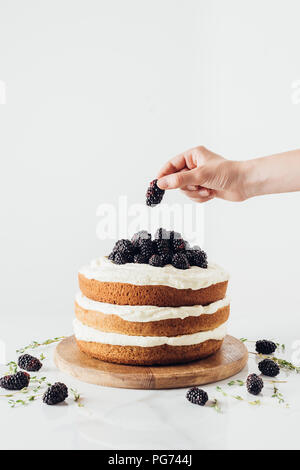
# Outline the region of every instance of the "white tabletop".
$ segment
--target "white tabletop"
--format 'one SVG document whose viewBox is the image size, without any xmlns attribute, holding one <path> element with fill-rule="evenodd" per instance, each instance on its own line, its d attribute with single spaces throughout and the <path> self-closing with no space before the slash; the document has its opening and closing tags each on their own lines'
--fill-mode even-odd
<svg viewBox="0 0 300 470">
<path fill-rule="evenodd" d="M 288 449 L 299 448 L 298 426 L 300 419 L 300 406 L 299 391 L 300 377 L 294 373 L 287 376 L 283 371 L 277 379 L 288 380 L 287 384 L 278 384 L 291 408 L 278 404 L 276 399 L 272 398 L 272 385 L 265 386 L 259 407 L 223 395 L 216 390 L 216 385 L 221 386 L 226 392 L 236 395 L 240 395 L 251 401 L 257 399 L 245 391 L 244 387 L 230 387 L 226 384 L 229 380 L 203 387 L 208 393 L 210 398 L 218 398 L 222 413 L 217 413 L 214 409 L 190 404 L 185 398 L 186 389 L 151 391 L 132 390 L 107 388 L 83 383 L 56 370 L 52 360 L 53 345 L 44 350 L 47 357 L 39 376 L 47 376 L 50 382 L 63 381 L 70 387 L 77 388 L 83 398 L 84 407 L 78 407 L 70 397 L 65 404 L 50 407 L 39 402 L 11 409 L 3 397 L 0 401 L 2 423 L 5 422 L 5 433 L 1 434 L 0 449 L 266 449 Z M 2 338 L 6 338 L 6 361 L 16 359 L 15 349 L 28 343 L 32 340 L 41 340 L 60 335 L 71 334 L 71 313 L 63 317 L 55 316 L 46 322 L 42 316 L 32 315 L 19 315 L 17 319 L 7 318 L 1 330 Z M 236 377 L 244 379 L 248 373 L 258 371 L 252 356 L 248 367 Z M 236 320 L 230 331 L 236 335 L 245 336 L 241 321 Z M 290 345 L 293 338 L 283 331 L 280 340 Z M 292 358 L 289 349 L 286 358 Z M 246 329 L 255 331 L 254 325 Z M 1 395 L 6 392 L 0 388 Z M 42 350 L 35 350 L 36 355 Z M 3 372 L 7 368 L 1 366 Z"/>
</svg>

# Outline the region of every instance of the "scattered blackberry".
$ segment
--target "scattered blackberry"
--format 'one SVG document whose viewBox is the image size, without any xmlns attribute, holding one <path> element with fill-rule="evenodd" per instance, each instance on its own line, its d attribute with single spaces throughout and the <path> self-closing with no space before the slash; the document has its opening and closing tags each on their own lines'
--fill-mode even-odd
<svg viewBox="0 0 300 470">
<path fill-rule="evenodd" d="M 156 267 L 163 267 L 165 264 L 163 259 L 162 256 L 158 255 L 159 254 L 155 254 L 151 256 L 149 260 L 149 264 Z"/>
<path fill-rule="evenodd" d="M 141 254 L 136 254 L 134 257 L 134 263 L 141 264 L 148 264 L 148 258 L 145 257 Z"/>
<path fill-rule="evenodd" d="M 194 387 L 190 389 L 189 389 L 186 395 L 187 400 L 194 404 L 201 405 L 199 406 L 204 406 L 208 400 L 208 396 L 206 392 L 203 390 L 198 388 L 198 387 Z"/>
<path fill-rule="evenodd" d="M 150 184 L 147 190 L 146 195 L 146 204 L 147 206 L 151 206 L 153 207 L 157 205 L 162 201 L 165 191 L 161 189 L 157 186 L 157 178 L 150 183 Z"/>
<path fill-rule="evenodd" d="M 123 254 L 118 252 L 117 251 L 114 255 L 113 263 L 120 265 L 123 264 L 127 264 L 125 263 L 129 262 L 127 257 Z"/>
<path fill-rule="evenodd" d="M 194 253 L 192 254 L 193 258 L 192 265 L 195 266 L 201 267 L 206 269 L 208 266 L 206 253 L 202 250 L 190 250 Z"/>
<path fill-rule="evenodd" d="M 140 251 L 143 256 L 148 259 L 154 254 L 153 245 L 152 241 L 149 239 L 145 239 L 147 240 L 141 240 L 140 243 Z"/>
<path fill-rule="evenodd" d="M 250 394 L 257 395 L 260 393 L 264 386 L 263 380 L 258 376 L 255 374 L 250 374 L 247 378 L 246 385 L 247 389 Z"/>
<path fill-rule="evenodd" d="M 42 367 L 42 363 L 39 359 L 32 356 L 28 354 L 23 354 L 25 355 L 21 355 L 18 359 L 18 366 L 22 369 L 31 372 L 39 371 Z"/>
<path fill-rule="evenodd" d="M 21 390 L 29 385 L 30 377 L 30 375 L 26 372 L 20 371 L 13 375 L 9 375 L 5 376 L 0 379 L 0 387 L 4 388 L 8 390 Z"/>
<path fill-rule="evenodd" d="M 190 266 L 187 258 L 185 254 L 181 253 L 175 253 L 172 258 L 171 263 L 175 268 L 180 269 L 188 269 Z"/>
<path fill-rule="evenodd" d="M 57 382 L 48 388 L 43 397 L 43 402 L 49 405 L 54 405 L 64 401 L 68 396 L 68 389 L 66 385 L 62 383 L 58 382 Z"/>
<path fill-rule="evenodd" d="M 269 359 L 264 359 L 263 361 L 259 362 L 258 367 L 261 373 L 266 376 L 273 377 L 277 376 L 279 374 L 280 370 L 279 366 L 273 361 Z"/>
<path fill-rule="evenodd" d="M 276 344 L 274 342 L 266 340 L 258 340 L 256 343 L 256 351 L 261 354 L 265 354 L 268 355 L 273 353 L 277 348 Z"/>
<path fill-rule="evenodd" d="M 166 255 L 170 253 L 170 250 L 169 241 L 165 239 L 158 239 L 160 240 L 155 240 L 156 249 L 158 254 L 161 255 Z"/>
</svg>

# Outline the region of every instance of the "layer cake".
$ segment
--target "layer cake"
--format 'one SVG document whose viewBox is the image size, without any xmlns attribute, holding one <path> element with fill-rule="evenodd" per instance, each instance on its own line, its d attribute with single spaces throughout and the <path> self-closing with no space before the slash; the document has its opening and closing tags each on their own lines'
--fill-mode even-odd
<svg viewBox="0 0 300 470">
<path fill-rule="evenodd" d="M 205 267 L 191 266 L 187 269 L 178 269 L 172 265 L 156 266 L 131 262 L 116 264 L 107 257 L 100 257 L 79 270 L 79 283 L 80 291 L 75 298 L 75 308 L 74 333 L 80 350 L 92 357 L 105 361 L 125 364 L 144 365 L 182 363 L 204 358 L 218 351 L 226 334 L 226 323 L 229 317 L 230 305 L 226 295 L 229 274 L 216 264 L 209 264 Z"/>
</svg>

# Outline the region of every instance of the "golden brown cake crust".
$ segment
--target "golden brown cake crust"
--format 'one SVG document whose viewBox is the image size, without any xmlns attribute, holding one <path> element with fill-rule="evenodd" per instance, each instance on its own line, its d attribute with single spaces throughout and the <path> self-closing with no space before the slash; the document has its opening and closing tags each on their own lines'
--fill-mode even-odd
<svg viewBox="0 0 300 470">
<path fill-rule="evenodd" d="M 221 282 L 202 289 L 195 290 L 189 289 L 177 289 L 172 287 L 156 285 L 140 286 L 124 283 L 102 282 L 92 279 L 86 278 L 83 274 L 79 273 L 79 284 L 81 292 L 87 297 L 93 300 L 106 303 L 122 305 L 149 305 L 165 307 L 191 306 L 194 305 L 206 305 L 224 298 L 227 290 L 228 281 Z"/>
<path fill-rule="evenodd" d="M 184 363 L 204 358 L 217 352 L 222 346 L 223 340 L 209 340 L 196 345 L 184 346 L 174 346 L 164 345 L 152 347 L 128 346 L 121 346 L 76 340 L 80 350 L 89 356 L 103 361 L 121 364 L 136 365 L 153 365 L 158 364 L 162 365 L 180 363 Z"/>
<path fill-rule="evenodd" d="M 164 336 L 171 337 L 181 335 L 197 333 L 197 332 L 211 330 L 216 328 L 228 320 L 230 309 L 229 305 L 221 308 L 213 314 L 203 314 L 197 317 L 190 316 L 183 319 L 178 318 L 149 322 L 134 322 L 126 321 L 116 315 L 109 315 L 96 311 L 83 309 L 75 301 L 75 313 L 78 320 L 84 324 L 98 330 L 123 334 L 133 336 Z"/>
</svg>

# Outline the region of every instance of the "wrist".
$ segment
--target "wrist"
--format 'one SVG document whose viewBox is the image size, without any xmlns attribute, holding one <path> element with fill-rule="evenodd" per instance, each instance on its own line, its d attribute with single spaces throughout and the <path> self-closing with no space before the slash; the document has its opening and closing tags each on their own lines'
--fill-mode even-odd
<svg viewBox="0 0 300 470">
<path fill-rule="evenodd" d="M 241 161 L 237 162 L 239 168 L 238 173 L 239 171 L 239 177 L 241 192 L 244 200 L 251 198 L 260 194 L 260 189 L 263 183 L 259 170 L 257 163 L 256 165 L 257 160 L 248 160 L 246 161 Z"/>
</svg>

